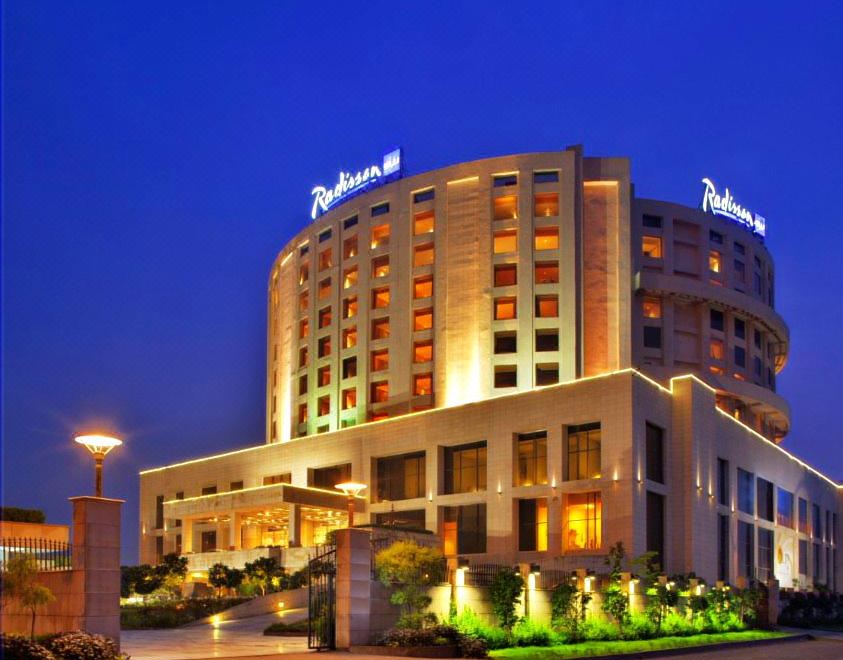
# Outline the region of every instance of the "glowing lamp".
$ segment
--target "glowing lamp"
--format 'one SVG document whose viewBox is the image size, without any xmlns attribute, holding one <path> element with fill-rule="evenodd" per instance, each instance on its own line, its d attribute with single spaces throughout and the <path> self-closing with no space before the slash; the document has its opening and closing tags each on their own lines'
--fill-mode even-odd
<svg viewBox="0 0 843 660">
<path fill-rule="evenodd" d="M 337 484 L 336 483 L 335 488 L 343 492 L 347 496 L 348 518 L 348 527 L 351 528 L 354 523 L 354 498 L 358 496 L 361 492 L 368 487 L 364 484 L 350 481 Z"/>
<path fill-rule="evenodd" d="M 118 446 L 122 445 L 122 440 L 115 437 L 100 435 L 83 435 L 75 437 L 75 442 L 85 447 L 92 455 L 95 461 L 95 493 L 96 497 L 102 497 L 102 467 L 105 456 L 113 449 Z"/>
</svg>

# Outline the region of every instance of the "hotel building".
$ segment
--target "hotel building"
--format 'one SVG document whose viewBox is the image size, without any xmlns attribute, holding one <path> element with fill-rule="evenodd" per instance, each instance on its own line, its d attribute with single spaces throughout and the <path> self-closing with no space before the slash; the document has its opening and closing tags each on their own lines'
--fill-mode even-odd
<svg viewBox="0 0 843 660">
<path fill-rule="evenodd" d="M 140 561 L 153 563 L 163 552 L 184 552 L 197 572 L 218 561 L 234 566 L 266 554 L 297 567 L 330 530 L 346 524 L 346 500 L 333 485 L 351 479 L 369 485 L 356 503 L 357 521 L 426 528 L 440 534 L 446 554 L 475 561 L 538 562 L 564 569 L 600 566 L 609 546 L 621 540 L 632 556 L 655 549 L 670 573 L 693 571 L 710 581 L 777 577 L 783 586 L 837 585 L 839 485 L 788 453 L 789 406 L 776 392 L 776 376 L 787 364 L 789 328 L 775 309 L 774 262 L 763 241 L 763 224 L 748 227 L 742 209 L 729 207 L 734 220 L 702 209 L 635 197 L 628 159 L 586 157 L 578 146 L 563 151 L 514 155 L 469 162 L 368 186 L 349 196 L 338 183 L 333 204 L 314 204 L 314 219 L 280 251 L 268 274 L 266 443 L 141 472 Z"/>
</svg>

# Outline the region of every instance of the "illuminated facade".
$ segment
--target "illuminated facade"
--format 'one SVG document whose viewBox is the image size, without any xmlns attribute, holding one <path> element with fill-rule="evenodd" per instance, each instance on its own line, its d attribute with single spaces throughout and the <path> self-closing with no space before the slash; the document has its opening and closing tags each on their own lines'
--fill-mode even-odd
<svg viewBox="0 0 843 660">
<path fill-rule="evenodd" d="M 446 554 L 498 556 L 510 561 L 551 561 L 563 567 L 600 563 L 608 546 L 620 539 L 635 554 L 656 548 L 671 572 L 694 570 L 708 578 L 785 574 L 783 557 L 789 557 L 791 581 L 830 582 L 835 577 L 838 488 L 776 446 L 790 429 L 788 404 L 775 392 L 775 378 L 787 360 L 789 330 L 774 308 L 773 262 L 761 239 L 744 225 L 699 209 L 634 197 L 626 158 L 586 158 L 579 147 L 559 152 L 524 154 L 465 163 L 389 182 L 327 209 L 282 249 L 269 272 L 268 305 L 266 444 L 141 473 L 141 560 L 175 549 L 190 553 L 194 570 L 229 551 L 233 563 L 271 550 L 292 566 L 332 528 L 344 523 L 344 500 L 332 486 L 350 478 L 370 485 L 356 509 L 373 522 L 430 528 L 442 536 Z M 798 511 L 786 511 L 817 506 L 824 525 L 803 527 Z M 752 475 L 752 513 L 738 505 L 747 488 Z"/>
</svg>

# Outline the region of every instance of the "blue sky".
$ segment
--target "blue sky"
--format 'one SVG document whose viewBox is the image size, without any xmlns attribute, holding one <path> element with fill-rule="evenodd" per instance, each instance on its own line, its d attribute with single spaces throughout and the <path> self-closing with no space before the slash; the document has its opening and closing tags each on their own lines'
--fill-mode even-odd
<svg viewBox="0 0 843 660">
<path fill-rule="evenodd" d="M 481 157 L 583 144 L 587 154 L 630 156 L 637 195 L 697 205 L 704 175 L 729 185 L 743 203 L 765 215 L 777 272 L 777 307 L 791 326 L 792 351 L 778 389 L 792 404 L 793 430 L 785 445 L 837 479 L 843 480 L 840 424 L 843 231 L 838 200 L 843 149 L 843 44 L 839 37 L 843 8 L 832 3 L 513 3 L 38 2 L 7 0 L 3 8 L 3 497 L 5 504 L 45 508 L 51 521 L 69 521 L 68 497 L 91 491 L 92 464 L 70 439 L 78 427 L 99 422 L 120 430 L 128 442 L 106 460 L 106 494 L 125 498 L 124 560 L 136 559 L 138 469 L 263 441 L 266 276 L 273 256 L 308 219 L 311 187 L 401 144 L 411 173 Z"/>
</svg>

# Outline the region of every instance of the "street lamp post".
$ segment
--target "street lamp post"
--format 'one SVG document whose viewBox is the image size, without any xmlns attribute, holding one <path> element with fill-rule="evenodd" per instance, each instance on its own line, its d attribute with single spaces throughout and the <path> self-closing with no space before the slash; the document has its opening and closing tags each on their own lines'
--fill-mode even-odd
<svg viewBox="0 0 843 660">
<path fill-rule="evenodd" d="M 95 459 L 95 497 L 102 497 L 102 467 L 105 456 L 113 449 L 122 444 L 122 440 L 114 437 L 101 435 L 83 435 L 75 437 L 75 442 L 85 446 Z"/>
<path fill-rule="evenodd" d="M 349 529 L 353 526 L 354 518 L 354 498 L 367 487 L 365 484 L 354 482 L 343 482 L 334 486 L 346 495 L 347 499 L 348 525 Z"/>
</svg>

